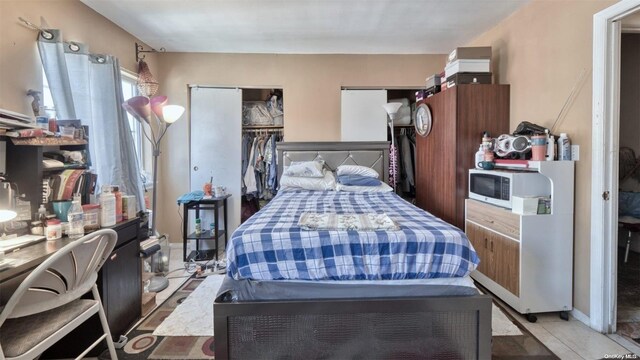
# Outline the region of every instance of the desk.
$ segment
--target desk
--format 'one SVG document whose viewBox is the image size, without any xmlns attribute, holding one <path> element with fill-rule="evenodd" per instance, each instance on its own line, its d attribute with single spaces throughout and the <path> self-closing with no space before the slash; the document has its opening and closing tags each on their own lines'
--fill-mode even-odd
<svg viewBox="0 0 640 360">
<path fill-rule="evenodd" d="M 110 228 L 117 232 L 118 238 L 114 249 L 98 274 L 97 284 L 112 336 L 116 340 L 122 335 L 140 318 L 141 304 L 141 264 L 139 258 L 139 239 L 144 238 L 139 235 L 139 228 L 140 220 L 138 218 L 119 223 Z M 74 240 L 64 237 L 58 240 L 39 242 L 6 254 L 5 258 L 17 262 L 13 266 L 0 272 L 0 304 L 5 304 L 18 286 L 28 274 L 47 258 L 60 249 Z M 100 335 L 95 330 L 101 327 L 88 321 L 83 324 L 78 332 L 74 331 L 45 353 L 52 351 L 55 355 L 50 356 L 55 358 L 68 357 L 68 353 L 75 344 L 89 341 L 86 347 Z M 71 341 L 64 343 L 70 336 L 74 335 Z M 82 348 L 81 343 L 77 348 Z M 72 356 L 78 356 L 72 352 Z"/>
<path fill-rule="evenodd" d="M 194 261 L 209 260 L 214 258 L 218 261 L 218 256 L 219 246 L 218 242 L 220 237 L 225 236 L 225 249 L 228 237 L 227 232 L 227 199 L 232 196 L 229 194 L 224 196 L 187 202 L 183 204 L 183 259 L 185 262 L 193 259 Z M 207 225 L 202 224 L 202 230 L 200 234 L 193 233 L 189 233 L 189 211 L 195 211 L 195 218 L 200 218 L 200 211 L 213 210 L 214 214 L 214 229 L 210 230 Z M 215 240 L 215 249 L 205 250 L 200 254 L 200 241 L 205 240 Z M 196 250 L 191 252 L 187 257 L 187 242 L 190 240 L 195 240 Z M 219 211 L 222 207 L 223 215 L 224 228 L 220 228 L 219 223 Z"/>
</svg>

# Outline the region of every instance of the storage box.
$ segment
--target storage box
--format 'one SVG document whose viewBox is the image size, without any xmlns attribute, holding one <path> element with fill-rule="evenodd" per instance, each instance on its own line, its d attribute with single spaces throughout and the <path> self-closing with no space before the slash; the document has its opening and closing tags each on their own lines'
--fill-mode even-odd
<svg viewBox="0 0 640 360">
<path fill-rule="evenodd" d="M 122 197 L 122 204 L 123 220 L 125 220 L 132 219 L 136 217 L 137 208 L 136 203 L 136 197 L 133 195 L 125 195 L 123 196 Z"/>
<path fill-rule="evenodd" d="M 531 214 L 538 214 L 538 209 L 539 197 L 525 197 L 513 196 L 512 201 L 512 212 L 522 215 Z"/>
<path fill-rule="evenodd" d="M 451 76 L 458 73 L 488 73 L 491 71 L 489 59 L 473 60 L 466 60 L 457 60 L 453 62 L 446 65 L 445 70 L 445 78 L 447 79 Z"/>
<path fill-rule="evenodd" d="M 440 86 L 441 82 L 441 75 L 439 74 L 435 74 L 431 76 L 430 75 L 427 79 L 426 77 L 426 87 L 427 89 L 431 88 L 435 86 Z"/>
<path fill-rule="evenodd" d="M 459 47 L 455 49 L 449 54 L 448 59 L 448 63 L 461 59 L 491 59 L 492 52 L 492 48 L 490 47 Z"/>
<path fill-rule="evenodd" d="M 441 86 L 439 85 L 427 89 L 425 92 L 425 98 L 432 96 L 441 91 Z"/>
<path fill-rule="evenodd" d="M 449 88 L 457 85 L 466 84 L 492 84 L 492 73 L 457 73 L 447 78 L 447 85 Z"/>
</svg>

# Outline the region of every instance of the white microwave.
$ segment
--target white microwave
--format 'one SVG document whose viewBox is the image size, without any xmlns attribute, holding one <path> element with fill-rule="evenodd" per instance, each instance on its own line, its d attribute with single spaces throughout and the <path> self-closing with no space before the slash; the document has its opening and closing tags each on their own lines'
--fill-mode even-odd
<svg viewBox="0 0 640 360">
<path fill-rule="evenodd" d="M 551 182 L 547 177 L 537 172 L 505 170 L 493 170 L 469 169 L 469 198 L 511 209 L 514 196 L 524 197 L 527 196 L 550 196 L 551 192 Z"/>
</svg>

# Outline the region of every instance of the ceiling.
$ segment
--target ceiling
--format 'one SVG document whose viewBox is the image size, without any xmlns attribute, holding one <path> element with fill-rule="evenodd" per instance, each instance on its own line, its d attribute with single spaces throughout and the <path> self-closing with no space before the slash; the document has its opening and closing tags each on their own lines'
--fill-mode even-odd
<svg viewBox="0 0 640 360">
<path fill-rule="evenodd" d="M 156 49 L 163 47 L 169 52 L 265 53 L 300 54 L 435 54 L 449 53 L 454 47 L 463 45 L 501 21 L 529 0 L 269 0 L 80 0 L 85 4 Z"/>
</svg>

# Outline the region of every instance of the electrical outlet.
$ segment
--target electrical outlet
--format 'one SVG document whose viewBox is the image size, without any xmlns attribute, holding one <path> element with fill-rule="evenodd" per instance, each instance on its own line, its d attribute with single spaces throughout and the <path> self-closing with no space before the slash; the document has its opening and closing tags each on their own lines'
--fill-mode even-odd
<svg viewBox="0 0 640 360">
<path fill-rule="evenodd" d="M 574 161 L 578 161 L 579 159 L 579 145 L 571 145 L 571 160 Z"/>
</svg>

